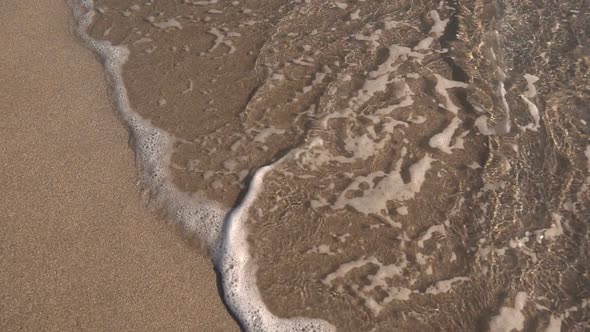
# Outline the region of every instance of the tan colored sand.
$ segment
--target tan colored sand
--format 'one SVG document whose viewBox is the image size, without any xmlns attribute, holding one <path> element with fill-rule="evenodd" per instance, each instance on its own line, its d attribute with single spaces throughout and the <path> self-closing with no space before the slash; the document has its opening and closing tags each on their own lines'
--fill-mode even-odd
<svg viewBox="0 0 590 332">
<path fill-rule="evenodd" d="M 144 211 L 136 188 L 132 153 L 126 144 L 127 134 L 112 113 L 101 68 L 91 53 L 78 45 L 70 34 L 68 10 L 62 1 L 7 0 L 0 2 L 0 115 L 0 309 L 0 331 L 81 330 L 142 331 L 157 330 L 230 331 L 238 329 L 220 301 L 211 264 L 162 221 L 156 220 Z"/>
</svg>

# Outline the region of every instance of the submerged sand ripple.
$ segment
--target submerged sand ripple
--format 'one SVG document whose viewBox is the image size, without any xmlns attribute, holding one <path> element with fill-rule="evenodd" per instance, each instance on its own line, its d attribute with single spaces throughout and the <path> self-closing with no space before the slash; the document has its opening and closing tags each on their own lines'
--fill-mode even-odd
<svg viewBox="0 0 590 332">
<path fill-rule="evenodd" d="M 174 182 L 180 189 L 212 199 L 229 208 L 239 202 L 255 169 L 273 163 L 248 211 L 249 241 L 258 268 L 257 283 L 267 307 L 280 318 L 300 316 L 325 319 L 345 331 L 438 330 L 541 329 L 558 326 L 581 331 L 588 327 L 589 188 L 587 106 L 589 99 L 588 8 L 578 1 L 538 4 L 533 2 L 433 1 L 352 2 L 329 1 L 197 1 L 132 3 L 106 0 L 95 2 L 98 13 L 91 35 L 127 46 L 131 54 L 122 72 L 133 110 L 176 138 L 171 166 Z"/>
</svg>

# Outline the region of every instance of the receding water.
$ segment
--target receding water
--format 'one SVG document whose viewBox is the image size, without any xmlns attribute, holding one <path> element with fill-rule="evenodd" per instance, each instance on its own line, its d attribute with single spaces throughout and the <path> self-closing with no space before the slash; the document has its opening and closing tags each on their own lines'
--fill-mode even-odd
<svg viewBox="0 0 590 332">
<path fill-rule="evenodd" d="M 91 38 L 127 49 L 126 61 L 119 70 L 114 92 L 124 86 L 124 112 L 167 139 L 158 164 L 166 181 L 150 188 L 156 197 L 164 185 L 167 198 L 160 200 L 189 230 L 201 235 L 217 263 L 229 307 L 249 330 L 332 328 L 342 331 L 590 331 L 590 110 L 590 3 L 583 0 L 557 1 L 296 1 L 260 0 L 232 1 L 96 0 L 88 32 Z M 141 135 L 137 134 L 141 168 L 149 170 L 150 158 L 141 159 Z M 220 216 L 239 206 L 225 221 Z"/>
</svg>

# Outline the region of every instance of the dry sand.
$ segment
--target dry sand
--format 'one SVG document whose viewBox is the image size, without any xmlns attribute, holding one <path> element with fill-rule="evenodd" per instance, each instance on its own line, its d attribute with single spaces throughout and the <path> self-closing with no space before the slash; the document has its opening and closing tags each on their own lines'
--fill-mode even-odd
<svg viewBox="0 0 590 332">
<path fill-rule="evenodd" d="M 145 212 L 137 191 L 132 151 L 127 146 L 127 133 L 112 112 L 101 67 L 90 52 L 77 44 L 70 32 L 68 9 L 62 1 L 5 0 L 0 3 L 0 110 L 2 117 L 0 124 L 0 189 L 0 326 L 0 330 L 60 331 L 77 330 L 161 330 L 228 331 L 239 330 L 220 302 L 212 265 L 166 224 Z"/>
</svg>

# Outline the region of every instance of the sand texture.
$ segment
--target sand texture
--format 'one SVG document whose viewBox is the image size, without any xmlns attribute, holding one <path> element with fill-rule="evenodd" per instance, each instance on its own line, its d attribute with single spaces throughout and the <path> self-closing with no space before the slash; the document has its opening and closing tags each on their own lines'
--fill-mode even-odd
<svg viewBox="0 0 590 332">
<path fill-rule="evenodd" d="M 113 113 L 101 66 L 92 54 L 77 43 L 71 33 L 69 11 L 62 1 L 37 1 L 8 0 L 0 2 L 0 115 L 0 189 L 0 331 L 69 331 L 73 330 L 134 331 L 230 331 L 238 329 L 220 301 L 212 265 L 164 222 L 151 216 L 145 211 L 137 190 L 133 155 L 127 144 L 127 133 Z"/>
</svg>

